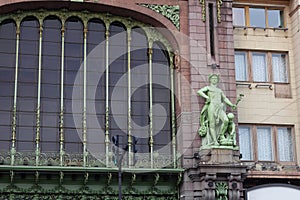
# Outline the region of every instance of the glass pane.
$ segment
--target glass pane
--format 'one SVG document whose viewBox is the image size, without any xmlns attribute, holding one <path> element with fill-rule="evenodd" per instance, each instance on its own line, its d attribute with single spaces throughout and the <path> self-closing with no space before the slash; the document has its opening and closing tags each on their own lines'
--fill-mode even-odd
<svg viewBox="0 0 300 200">
<path fill-rule="evenodd" d="M 126 145 L 127 143 L 127 134 L 128 126 L 127 128 L 128 105 L 128 84 L 127 67 L 128 63 L 127 58 L 127 33 L 125 28 L 122 24 L 118 23 L 112 23 L 109 29 L 110 33 L 109 44 L 109 58 L 110 62 L 109 69 L 109 102 L 110 110 L 109 108 L 110 118 L 110 132 L 112 137 L 118 135 L 123 138 L 123 144 Z"/>
<path fill-rule="evenodd" d="M 272 54 L 272 65 L 273 71 L 272 69 L 273 75 L 273 81 L 276 82 L 287 83 L 288 81 L 287 73 L 286 60 L 286 55 L 284 54 Z"/>
<path fill-rule="evenodd" d="M 106 43 L 105 38 L 105 28 L 104 23 L 98 20 L 93 20 L 88 22 L 87 42 L 87 45 L 88 57 L 92 56 L 89 53 L 94 50 L 97 52 L 93 52 L 92 55 L 98 56 L 103 62 L 104 65 L 105 57 L 105 50 L 104 48 Z"/>
<path fill-rule="evenodd" d="M 265 13 L 265 9 L 263 8 L 249 8 L 250 20 L 250 26 L 253 27 L 260 27 L 265 28 L 266 24 Z"/>
<path fill-rule="evenodd" d="M 245 26 L 245 9 L 243 8 L 233 8 L 233 25 L 236 26 Z"/>
<path fill-rule="evenodd" d="M 12 134 L 11 127 L 11 115 L 13 107 L 14 88 L 15 64 L 15 57 L 16 35 L 16 29 L 15 24 L 11 21 L 6 21 L 0 25 L 0 141 L 1 139 L 0 146 L 0 151 L 9 151 L 9 146 L 11 139 Z"/>
<path fill-rule="evenodd" d="M 106 81 L 106 75 L 105 71 L 106 69 L 105 60 L 106 62 L 105 51 L 106 44 L 105 37 L 105 26 L 102 21 L 94 19 L 88 22 L 87 43 L 87 53 L 88 51 L 87 60 L 87 127 L 88 131 L 87 136 L 87 142 L 88 150 L 92 153 L 101 153 L 105 152 L 105 127 L 106 105 L 106 89 L 105 85 Z"/>
<path fill-rule="evenodd" d="M 272 161 L 273 159 L 273 145 L 272 138 L 271 127 L 258 127 L 257 130 L 257 136 L 258 154 L 258 160 L 263 161 Z"/>
<path fill-rule="evenodd" d="M 163 153 L 171 153 L 171 145 L 167 145 L 171 143 L 171 111 L 170 113 L 171 107 L 171 79 L 168 54 L 163 45 L 159 43 L 154 43 L 153 48 L 153 64 L 152 77 L 153 85 L 152 83 L 153 98 L 152 96 L 153 102 L 153 128 L 154 142 L 155 140 L 154 146 L 154 150 L 158 150 L 164 147 L 164 151 L 169 151 Z"/>
<path fill-rule="evenodd" d="M 242 155 L 242 159 L 240 160 L 251 160 L 253 159 L 252 154 L 252 146 L 251 131 L 250 127 L 244 126 L 239 126 L 239 138 L 240 152 Z"/>
<path fill-rule="evenodd" d="M 253 76 L 253 80 L 259 82 L 267 82 L 267 69 L 266 58 L 266 54 L 264 53 L 253 53 L 252 56 L 252 60 Z"/>
<path fill-rule="evenodd" d="M 268 10 L 268 27 L 280 28 L 284 28 L 283 23 L 283 11 L 281 10 Z"/>
<path fill-rule="evenodd" d="M 65 140 L 65 148 L 66 152 L 71 153 L 82 153 L 82 149 L 81 140 L 78 134 L 82 134 L 82 129 L 81 131 L 82 123 L 75 124 L 74 119 L 82 119 L 82 115 L 76 115 L 74 114 L 76 111 L 73 111 L 73 102 L 76 107 L 77 112 L 82 112 L 83 111 L 81 102 L 83 97 L 82 89 L 83 82 L 82 75 L 82 71 L 79 70 L 83 60 L 83 24 L 79 19 L 74 17 L 75 18 L 69 18 L 66 23 L 65 42 L 65 60 L 64 95 L 64 101 L 65 113 L 71 113 L 64 115 L 65 129 L 64 128 Z M 73 100 L 74 87 L 76 90 L 76 95 L 78 91 L 78 94 Z M 78 74 L 79 78 L 75 88 L 75 80 Z M 81 98 L 81 101 L 77 101 L 77 99 Z"/>
<path fill-rule="evenodd" d="M 149 75 L 148 56 L 147 52 L 148 48 L 147 38 L 144 32 L 141 28 L 133 28 L 131 34 L 131 71 L 131 89 L 132 123 L 132 135 L 138 139 L 136 145 L 136 150 L 140 153 L 149 152 L 149 89 Z"/>
<path fill-rule="evenodd" d="M 247 64 L 246 53 L 242 52 L 236 52 L 235 55 L 235 66 L 236 80 L 239 81 L 246 81 L 248 80 L 247 69 Z"/>
<path fill-rule="evenodd" d="M 33 146 L 35 145 L 36 129 L 36 119 L 37 97 L 38 64 L 38 59 L 39 51 L 38 53 L 39 39 L 39 24 L 37 19 L 31 18 L 27 18 L 21 23 L 20 38 L 19 65 L 18 95 L 17 102 L 18 113 L 17 120 L 18 118 L 17 127 L 17 147 L 19 151 L 26 150 L 33 150 Z"/>
<path fill-rule="evenodd" d="M 293 161 L 293 140 L 291 130 L 291 128 L 287 128 L 283 127 L 277 129 L 278 145 L 278 150 L 279 160 L 282 161 Z"/>
</svg>

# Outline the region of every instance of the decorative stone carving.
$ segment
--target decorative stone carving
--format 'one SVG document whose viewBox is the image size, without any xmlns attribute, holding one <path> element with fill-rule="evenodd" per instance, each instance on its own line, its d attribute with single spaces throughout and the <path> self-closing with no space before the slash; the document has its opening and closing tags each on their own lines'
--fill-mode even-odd
<svg viewBox="0 0 300 200">
<path fill-rule="evenodd" d="M 227 198 L 228 192 L 228 187 L 227 183 L 223 182 L 217 182 L 216 185 L 216 200 L 228 200 L 228 196 Z"/>
</svg>

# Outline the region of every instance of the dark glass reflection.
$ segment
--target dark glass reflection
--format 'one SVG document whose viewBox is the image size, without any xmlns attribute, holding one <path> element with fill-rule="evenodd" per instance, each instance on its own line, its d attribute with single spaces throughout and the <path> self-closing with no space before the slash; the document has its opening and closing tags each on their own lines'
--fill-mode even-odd
<svg viewBox="0 0 300 200">
<path fill-rule="evenodd" d="M 158 108 L 159 109 L 153 108 L 153 122 L 154 146 L 154 150 L 160 149 L 160 148 L 164 147 L 171 152 L 171 115 L 170 117 L 171 111 L 171 95 L 170 91 L 171 87 L 170 70 L 169 66 L 170 66 L 167 52 L 162 44 L 158 43 L 154 43 L 153 48 L 153 69 L 152 73 L 153 79 L 153 83 L 152 87 L 153 93 L 153 107 L 157 107 L 154 105 L 160 105 L 164 111 Z"/>
<path fill-rule="evenodd" d="M 42 60 L 42 74 L 41 97 L 41 148 L 43 152 L 48 151 L 59 151 L 59 127 L 60 99 L 60 80 L 61 58 L 61 23 L 58 19 L 54 18 L 49 18 L 44 21 L 43 27 Z"/>
<path fill-rule="evenodd" d="M 15 68 L 15 57 L 16 35 L 16 28 L 15 24 L 11 21 L 6 21 L 0 25 L 0 141 L 1 139 L 0 146 L 0 151 L 8 151 L 10 142 L 11 134 L 11 112 L 13 108 L 14 84 Z"/>
<path fill-rule="evenodd" d="M 88 22 L 87 43 L 87 126 L 88 130 L 87 139 L 88 150 L 99 153 L 105 153 L 105 143 L 104 145 L 105 137 L 105 119 L 106 107 L 105 109 L 106 101 L 106 74 L 105 70 L 106 66 L 105 49 L 106 45 L 105 34 L 105 26 L 103 22 L 99 20 L 94 19 Z"/>
<path fill-rule="evenodd" d="M 65 42 L 65 55 L 64 62 L 65 60 L 64 85 L 64 100 L 65 116 L 64 114 L 65 126 L 64 130 L 65 138 L 65 148 L 66 152 L 71 153 L 82 153 L 82 147 L 81 140 L 79 136 L 83 133 L 80 131 L 81 127 L 81 123 L 77 124 L 78 131 L 76 128 L 74 120 L 78 119 L 82 120 L 82 115 L 76 116 L 72 108 L 72 103 L 76 103 L 77 109 L 82 111 L 82 104 L 72 98 L 72 94 L 74 87 L 76 76 L 78 75 L 80 79 L 79 79 L 78 83 L 80 84 L 75 87 L 82 93 L 82 85 L 83 83 L 82 74 L 79 70 L 83 60 L 83 24 L 79 19 L 74 17 L 69 19 L 66 21 Z M 83 99 L 83 95 L 81 99 Z"/>
<path fill-rule="evenodd" d="M 127 125 L 128 103 L 128 92 L 127 87 L 128 83 L 127 70 L 127 34 L 125 28 L 122 24 L 118 23 L 114 23 L 110 25 L 109 33 L 110 31 L 109 46 L 109 59 L 110 63 L 109 68 L 109 104 L 111 109 L 109 111 L 110 118 L 110 122 L 109 131 L 111 136 L 120 135 L 126 145 L 127 137 Z"/>
<path fill-rule="evenodd" d="M 131 36 L 131 97 L 131 105 L 132 127 L 132 135 L 138 139 L 136 145 L 136 150 L 140 153 L 149 152 L 149 98 L 149 76 L 148 53 L 148 41 L 145 33 L 141 28 L 135 27 L 137 28 L 132 29 Z"/>
<path fill-rule="evenodd" d="M 21 22 L 20 38 L 19 61 L 18 91 L 17 106 L 18 115 L 17 128 L 17 147 L 18 151 L 25 151 L 29 150 L 32 151 L 34 144 L 35 146 L 36 120 L 36 115 L 35 111 L 37 107 L 37 96 L 38 64 L 39 30 L 39 24 L 37 19 L 33 18 L 28 18 Z"/>
</svg>

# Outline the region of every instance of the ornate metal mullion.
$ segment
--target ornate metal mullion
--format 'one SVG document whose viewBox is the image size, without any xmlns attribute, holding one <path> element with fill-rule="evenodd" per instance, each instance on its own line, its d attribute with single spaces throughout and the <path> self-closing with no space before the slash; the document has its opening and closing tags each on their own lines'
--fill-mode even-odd
<svg viewBox="0 0 300 200">
<path fill-rule="evenodd" d="M 35 153 L 36 159 L 35 159 L 37 167 L 39 165 L 40 149 L 40 123 L 41 103 L 40 105 L 41 99 L 41 81 L 42 55 L 42 41 L 43 25 L 43 21 L 41 18 L 39 21 L 40 26 L 39 29 L 39 46 L 38 65 L 38 75 L 37 98 L 36 118 L 36 148 Z"/>
<path fill-rule="evenodd" d="M 202 12 L 202 21 L 205 22 L 206 20 L 206 0 L 200 0 L 200 2 L 202 9 L 201 8 Z"/>
<path fill-rule="evenodd" d="M 175 102 L 175 94 L 174 77 L 174 59 L 173 61 L 174 56 L 170 56 L 171 64 L 170 68 L 170 72 L 171 78 L 170 76 L 171 86 L 171 123 L 172 131 L 171 129 L 172 135 L 172 149 L 173 163 L 173 167 L 176 168 L 177 166 L 177 161 L 176 144 L 177 144 L 176 137 L 176 119 Z"/>
<path fill-rule="evenodd" d="M 87 118 L 86 116 L 87 112 L 86 110 L 87 104 L 86 100 L 87 96 L 87 59 L 87 31 L 88 33 L 87 26 L 87 20 L 83 23 L 85 24 L 84 33 L 84 51 L 83 72 L 83 117 L 82 121 L 83 135 L 83 166 L 86 167 L 87 165 L 87 158 L 88 154 L 87 149 Z"/>
<path fill-rule="evenodd" d="M 18 70 L 19 64 L 18 66 L 19 54 L 19 50 L 20 32 L 20 21 L 18 20 L 16 20 L 16 48 L 15 67 L 15 73 L 14 92 L 13 108 L 12 119 L 12 133 L 11 144 L 12 142 L 11 149 L 11 165 L 14 165 L 16 150 L 16 132 L 17 114 L 17 102 L 18 84 Z"/>
<path fill-rule="evenodd" d="M 130 54 L 131 48 L 131 28 L 128 28 L 127 31 L 127 50 L 128 62 L 127 60 L 128 66 L 128 75 L 127 79 L 128 83 L 127 89 L 128 87 L 128 117 L 127 115 L 128 123 L 128 161 L 129 168 L 131 167 L 132 163 L 132 153 L 135 153 L 133 152 L 132 151 L 132 146 L 131 129 L 132 129 L 131 122 L 131 61 L 130 63 L 131 56 L 131 52 Z"/>
<path fill-rule="evenodd" d="M 109 94 L 109 20 L 105 23 L 106 25 L 106 30 L 105 34 L 106 44 L 106 51 L 105 49 L 106 55 L 105 61 L 106 63 L 106 101 L 106 107 L 105 124 L 105 144 L 106 162 L 106 167 L 110 166 L 109 165 L 109 147 L 110 143 L 109 134 L 109 102 L 108 98 Z"/>
<path fill-rule="evenodd" d="M 65 34 L 65 20 L 62 20 L 61 39 L 61 79 L 61 85 L 60 104 L 60 118 L 59 131 L 60 153 L 60 166 L 63 166 L 63 158 L 65 153 L 64 150 L 64 52 Z"/>
<path fill-rule="evenodd" d="M 217 0 L 217 20 L 219 24 L 221 21 L 221 7 L 223 3 L 223 1 L 221 0 Z"/>
<path fill-rule="evenodd" d="M 153 93 L 152 82 L 153 84 L 152 75 L 152 69 L 153 49 L 152 51 L 153 42 L 151 39 L 149 42 L 148 58 L 149 56 L 149 121 L 150 119 L 149 126 L 149 137 L 150 155 L 150 165 L 152 169 L 154 166 L 154 160 L 153 153 L 154 155 L 153 148 L 154 144 L 153 133 Z"/>
</svg>

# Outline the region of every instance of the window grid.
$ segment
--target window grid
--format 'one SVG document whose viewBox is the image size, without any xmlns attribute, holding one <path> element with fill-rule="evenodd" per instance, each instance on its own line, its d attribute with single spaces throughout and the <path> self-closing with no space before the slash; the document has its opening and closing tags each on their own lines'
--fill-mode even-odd
<svg viewBox="0 0 300 200">
<path fill-rule="evenodd" d="M 289 164 L 295 164 L 295 153 L 294 148 L 295 144 L 293 143 L 294 139 L 293 128 L 292 126 L 258 125 L 251 125 L 243 124 L 238 127 L 239 131 L 240 151 L 242 155 L 242 160 L 247 161 L 272 162 L 283 162 Z"/>
<path fill-rule="evenodd" d="M 274 52 L 248 51 L 237 50 L 235 52 L 235 61 L 236 81 L 262 82 L 281 83 L 289 83 L 289 79 L 288 60 L 287 62 L 288 57 L 288 53 Z"/>
<path fill-rule="evenodd" d="M 257 28 L 264 28 L 281 29 L 286 27 L 284 17 L 284 8 L 282 7 L 268 7 L 260 6 L 256 7 L 244 6 L 237 6 L 233 8 L 233 22 L 234 26 L 250 27 Z M 260 13 L 256 12 L 260 11 Z"/>
<path fill-rule="evenodd" d="M 33 123 L 30 127 L 34 130 L 30 130 L 31 133 L 33 133 L 33 138 L 29 140 L 32 142 L 35 140 L 37 144 L 36 148 L 39 150 L 39 146 L 38 144 L 40 139 L 38 133 L 39 135 L 39 130 L 35 131 L 35 128 L 40 128 L 41 125 L 47 132 L 47 128 L 51 128 L 53 125 L 45 125 L 42 119 L 48 115 L 48 111 L 44 112 L 45 116 L 40 116 L 40 106 L 44 107 L 47 98 L 45 98 L 47 94 L 43 94 L 44 87 L 49 87 L 53 86 L 55 87 L 60 86 L 60 97 L 57 98 L 58 102 L 60 99 L 60 104 L 56 102 L 58 108 L 54 110 L 60 109 L 60 114 L 57 113 L 57 111 L 53 111 L 60 119 L 59 124 L 55 123 L 55 128 L 57 128 L 57 137 L 59 134 L 59 141 L 55 137 L 56 142 L 60 142 L 60 151 L 63 151 L 66 147 L 66 143 L 61 142 L 65 140 L 65 135 L 68 130 L 63 127 L 68 127 L 68 119 L 67 114 L 68 110 L 68 105 L 66 101 L 70 95 L 66 95 L 66 90 L 67 84 L 63 84 L 67 81 L 66 75 L 70 72 L 73 72 L 68 70 L 68 65 L 66 62 L 66 58 L 68 57 L 66 45 L 69 43 L 65 39 L 65 33 L 66 29 L 65 26 L 65 22 L 63 22 L 61 38 L 61 43 L 56 43 L 62 45 L 61 51 L 61 58 L 57 55 L 53 55 L 55 58 L 61 59 L 61 67 L 60 74 L 58 78 L 60 84 L 52 83 L 45 83 L 42 75 L 47 73 L 51 73 L 52 70 L 43 70 L 48 66 L 44 66 L 42 61 L 44 57 L 53 56 L 42 52 L 43 39 L 42 36 L 42 29 L 40 29 L 39 38 L 38 40 L 39 46 L 36 50 L 39 50 L 38 56 L 39 58 L 37 59 L 38 63 L 37 70 L 39 71 L 34 76 L 37 80 L 33 82 L 36 86 L 37 91 L 34 92 L 37 97 L 37 104 L 32 107 L 28 113 L 29 114 L 33 112 L 37 107 L 37 112 L 38 113 L 34 114 L 34 119 L 32 120 L 37 123 Z M 18 79 L 15 80 L 15 91 L 21 92 L 21 86 L 17 80 L 23 77 L 19 73 Z M 18 133 L 16 138 L 13 131 L 12 144 L 13 142 L 12 148 L 15 148 L 14 141 L 19 141 L 18 137 L 20 136 Z M 19 48 L 19 35 L 17 33 L 17 40 L 16 48 L 17 46 L 16 54 L 16 58 L 18 57 L 19 53 L 18 54 Z M 16 95 L 14 95 L 15 103 L 13 105 L 19 107 L 19 97 Z M 19 127 L 20 122 L 13 119 L 13 126 Z M 175 111 L 175 107 L 171 106 L 170 111 L 173 117 Z M 18 71 L 22 70 L 22 66 L 16 62 L 16 69 L 20 69 Z M 86 46 L 87 42 L 85 37 L 84 44 L 84 48 L 85 48 L 84 52 L 86 52 Z M 175 122 L 175 117 L 174 120 L 170 120 L 170 127 L 175 127 L 171 124 Z M 53 142 L 49 138 L 44 141 L 51 143 Z M 174 160 L 176 160 L 175 156 L 175 150 L 173 148 Z M 44 41 L 47 42 L 50 46 L 52 41 Z M 21 38 L 21 42 L 26 42 L 26 41 Z M 84 96 L 84 100 L 86 100 L 86 93 Z M 86 109 L 84 104 L 84 112 L 86 112 L 85 109 Z M 173 133 L 170 129 L 170 133 L 175 134 L 175 132 Z M 171 83 L 173 78 L 171 74 Z M 69 55 L 70 58 L 75 56 Z M 86 53 L 84 53 L 84 57 L 86 57 Z M 174 96 L 170 99 L 174 100 Z M 15 114 L 19 111 L 14 111 Z M 173 106 L 175 104 L 171 101 Z M 171 66 L 170 62 L 168 66 Z M 74 142 L 70 141 L 70 146 L 72 142 Z M 36 143 L 32 143 L 33 146 Z M 85 154 L 83 151 L 83 157 Z M 106 84 L 106 89 L 108 86 Z M 172 90 L 174 89 L 172 85 Z M 86 85 L 83 87 L 86 88 Z"/>
</svg>

